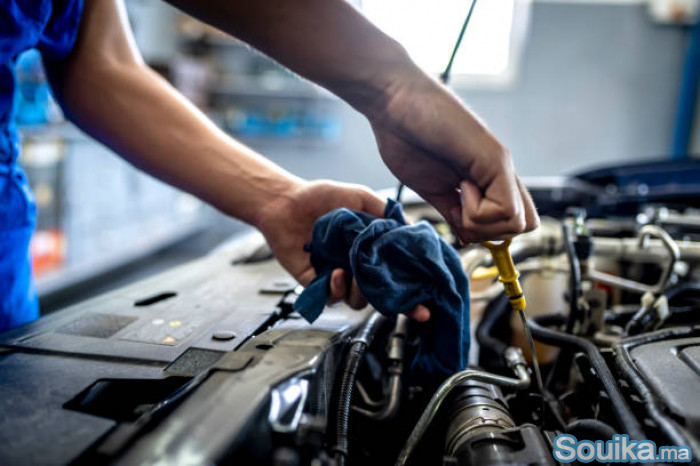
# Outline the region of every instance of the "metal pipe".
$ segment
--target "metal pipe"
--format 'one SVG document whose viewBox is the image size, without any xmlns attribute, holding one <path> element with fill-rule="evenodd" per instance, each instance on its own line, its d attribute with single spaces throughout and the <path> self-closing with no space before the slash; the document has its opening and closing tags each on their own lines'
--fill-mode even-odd
<svg viewBox="0 0 700 466">
<path fill-rule="evenodd" d="M 613 259 L 626 260 L 633 262 L 659 262 L 659 259 L 665 257 L 668 250 L 667 246 L 663 244 L 661 240 L 649 240 L 645 249 L 639 249 L 639 238 L 615 238 L 593 237 L 592 239 L 594 246 L 594 255 L 598 256 L 602 256 Z M 688 262 L 700 262 L 700 242 L 683 240 L 684 241 L 675 241 L 679 252 L 679 259 Z"/>
<path fill-rule="evenodd" d="M 669 258 L 669 262 L 664 269 L 656 286 L 654 291 L 659 292 L 666 288 L 670 283 L 676 263 L 680 258 L 681 253 L 677 243 L 664 229 L 655 225 L 646 225 L 640 230 L 639 237 L 639 248 L 644 249 L 648 246 L 649 238 L 653 236 L 659 239 L 667 250 Z"/>
<path fill-rule="evenodd" d="M 658 293 L 667 288 L 671 280 L 676 262 L 683 256 L 681 247 L 664 229 L 654 225 L 645 225 L 640 230 L 634 246 L 635 250 L 640 252 L 649 251 L 652 247 L 650 237 L 656 237 L 664 250 L 657 250 L 651 258 L 653 262 L 661 264 L 664 260 L 660 258 L 668 258 L 667 262 L 663 265 L 661 274 L 657 283 L 653 285 L 649 285 L 589 268 L 587 278 L 629 291 L 636 292 L 642 294 L 649 292 Z M 625 240 L 617 240 L 622 248 L 616 252 L 621 253 L 620 260 L 625 253 L 629 254 L 632 252 L 626 250 Z M 599 249 L 598 239 L 594 239 L 595 255 L 612 256 Z"/>
<path fill-rule="evenodd" d="M 396 414 L 400 406 L 402 387 L 402 382 L 403 362 L 405 351 L 405 345 L 409 320 L 407 316 L 400 314 L 397 317 L 396 322 L 389 341 L 388 358 L 391 364 L 388 371 L 390 375 L 386 392 L 385 400 L 378 411 L 371 411 L 353 406 L 353 411 L 357 412 L 369 418 L 377 421 L 381 421 L 393 418 Z M 361 395 L 365 399 L 366 393 Z M 372 401 L 369 405 L 376 405 Z"/>
<path fill-rule="evenodd" d="M 645 248 L 639 248 L 640 237 L 626 238 L 592 237 L 593 247 L 593 254 L 597 256 L 634 262 L 650 262 L 657 263 L 669 254 L 669 242 L 664 243 L 661 239 L 653 239 L 645 240 Z M 563 252 L 563 244 L 558 220 L 543 220 L 542 226 L 538 230 L 518 236 L 512 241 L 511 252 L 513 256 L 526 256 L 555 255 Z M 491 258 L 482 248 L 473 248 L 466 251 L 461 258 L 465 272 L 470 276 L 477 267 L 489 263 Z M 676 241 L 668 237 L 677 248 L 678 254 L 678 260 L 689 262 L 700 262 L 700 242 L 683 240 Z"/>
<path fill-rule="evenodd" d="M 400 397 L 402 388 L 401 377 L 401 372 L 395 372 L 390 374 L 385 402 L 381 404 L 381 408 L 377 411 L 372 411 L 353 406 L 353 411 L 354 411 L 368 418 L 378 421 L 383 421 L 393 418 L 397 413 L 400 406 Z"/>
<path fill-rule="evenodd" d="M 531 381 L 521 349 L 510 347 L 506 350 L 506 359 L 516 375 L 517 379 L 478 370 L 468 369 L 454 374 L 442 383 L 431 399 L 409 437 L 396 462 L 396 466 L 401 466 L 405 464 L 437 413 L 442 404 L 453 389 L 466 381 L 479 381 L 520 390 L 530 387 Z"/>
<path fill-rule="evenodd" d="M 651 290 L 651 286 L 635 281 L 589 268 L 586 278 L 590 280 L 599 282 L 605 284 L 628 291 L 635 292 L 643 294 Z"/>
<path fill-rule="evenodd" d="M 695 228 L 700 227 L 700 215 L 692 215 L 679 213 L 671 211 L 667 208 L 658 208 L 656 220 L 660 225 L 669 225 Z"/>
</svg>

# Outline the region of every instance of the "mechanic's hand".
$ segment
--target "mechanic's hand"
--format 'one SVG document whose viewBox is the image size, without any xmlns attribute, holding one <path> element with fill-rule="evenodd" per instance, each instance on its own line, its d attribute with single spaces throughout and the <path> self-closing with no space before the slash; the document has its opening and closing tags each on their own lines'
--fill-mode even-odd
<svg viewBox="0 0 700 466">
<path fill-rule="evenodd" d="M 268 242 L 274 254 L 283 267 L 293 275 L 298 282 L 306 286 L 317 276 L 310 263 L 309 254 L 304 251 L 304 245 L 311 241 L 313 227 L 317 219 L 328 212 L 341 207 L 366 212 L 377 217 L 384 217 L 385 202 L 362 186 L 328 182 L 302 182 L 297 189 L 284 196 L 278 198 L 265 208 L 258 226 Z M 354 280 L 349 290 L 347 284 L 345 273 L 342 269 L 335 269 L 332 274 L 330 292 L 330 304 L 345 299 L 350 306 L 356 309 L 364 308 L 367 304 Z M 426 306 L 417 306 L 408 316 L 420 322 L 429 320 L 430 314 Z"/>
<path fill-rule="evenodd" d="M 468 109 L 442 85 L 423 74 L 400 81 L 388 92 L 389 96 L 384 107 L 369 116 L 382 157 L 389 169 L 403 182 L 436 207 L 463 241 L 502 240 L 536 228 L 540 222 L 531 198 L 515 173 L 510 154 Z"/>
</svg>

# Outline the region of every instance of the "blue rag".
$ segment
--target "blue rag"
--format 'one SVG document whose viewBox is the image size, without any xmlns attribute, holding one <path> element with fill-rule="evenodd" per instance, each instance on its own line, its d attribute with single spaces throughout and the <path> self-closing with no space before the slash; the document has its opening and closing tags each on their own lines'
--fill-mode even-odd
<svg viewBox="0 0 700 466">
<path fill-rule="evenodd" d="M 295 308 L 307 321 L 312 322 L 319 316 L 329 298 L 331 273 L 335 268 L 341 268 L 353 275 L 363 295 L 376 310 L 389 317 L 408 312 L 420 304 L 426 305 L 432 312 L 429 322 L 419 324 L 420 345 L 411 369 L 430 378 L 436 383 L 466 367 L 470 341 L 468 280 L 462 268 L 460 258 L 454 249 L 438 236 L 432 227 L 424 222 L 407 226 L 399 203 L 389 199 L 384 218 L 378 219 L 365 213 L 342 208 L 333 211 L 318 219 L 313 230 L 311 243 L 305 247 L 310 253 L 310 261 L 318 276 L 295 301 Z"/>
</svg>

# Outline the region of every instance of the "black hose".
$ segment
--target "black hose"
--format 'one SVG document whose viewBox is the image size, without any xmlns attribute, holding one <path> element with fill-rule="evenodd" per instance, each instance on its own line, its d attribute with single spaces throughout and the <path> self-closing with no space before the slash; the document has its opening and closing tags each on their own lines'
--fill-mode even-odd
<svg viewBox="0 0 700 466">
<path fill-rule="evenodd" d="M 666 325 L 673 324 L 691 324 L 697 322 L 698 306 L 686 305 L 684 306 L 669 306 L 669 316 L 665 322 Z M 604 316 L 604 320 L 606 324 L 624 327 L 628 324 L 629 320 L 637 314 L 640 310 L 631 310 L 629 311 L 615 312 L 605 311 Z"/>
<path fill-rule="evenodd" d="M 497 322 L 511 309 L 509 299 L 505 293 L 501 293 L 496 299 L 490 301 L 483 314 L 476 331 L 476 338 L 479 345 L 479 362 L 481 366 L 485 366 L 485 363 L 488 358 L 497 357 L 502 359 L 508 345 L 492 335 Z"/>
<path fill-rule="evenodd" d="M 569 300 L 569 315 L 566 326 L 566 332 L 572 334 L 575 324 L 579 317 L 578 299 L 581 295 L 581 270 L 580 263 L 570 236 L 571 229 L 565 221 L 562 225 L 562 236 L 569 265 L 570 275 Z"/>
<path fill-rule="evenodd" d="M 665 290 L 662 294 L 670 301 L 678 296 L 683 294 L 690 293 L 700 294 L 700 284 L 694 283 L 682 283 L 670 287 Z"/>
<path fill-rule="evenodd" d="M 656 315 L 653 305 L 648 306 L 644 306 L 634 314 L 625 327 L 625 334 L 629 336 L 638 335 L 649 330 L 654 326 L 663 323 Z M 685 295 L 696 295 L 700 294 L 700 286 L 695 283 L 683 283 L 668 288 L 662 292 L 668 301 L 681 298 Z M 669 306 L 669 314 L 664 321 L 667 321 L 680 310 L 682 314 L 683 308 L 675 308 Z"/>
<path fill-rule="evenodd" d="M 601 383 L 611 402 L 612 408 L 621 428 L 634 440 L 645 440 L 645 435 L 639 423 L 617 385 L 614 377 L 597 348 L 594 344 L 583 338 L 546 328 L 540 325 L 537 319 L 529 319 L 533 337 L 537 340 L 550 345 L 582 352 L 586 354 Z"/>
<path fill-rule="evenodd" d="M 348 436 L 352 397 L 354 389 L 356 376 L 363 357 L 373 338 L 375 333 L 386 318 L 375 311 L 370 317 L 357 336 L 351 340 L 350 345 L 340 377 L 337 414 L 334 433 L 335 437 L 331 449 L 334 453 L 337 466 L 345 465 L 348 454 Z"/>
<path fill-rule="evenodd" d="M 562 225 L 562 238 L 569 265 L 569 280 L 568 303 L 569 310 L 566 322 L 566 333 L 573 334 L 576 322 L 580 319 L 579 312 L 578 300 L 581 295 L 581 271 L 580 262 L 573 243 L 570 236 L 572 231 L 565 221 Z M 552 368 L 549 373 L 545 386 L 549 388 L 557 380 L 561 380 L 568 371 L 572 361 L 572 354 L 567 351 L 561 351 Z"/>
<path fill-rule="evenodd" d="M 698 458 L 700 447 L 695 440 L 691 437 L 668 416 L 664 414 L 662 409 L 651 389 L 637 371 L 628 350 L 637 346 L 655 341 L 678 337 L 684 337 L 697 334 L 700 328 L 696 327 L 678 327 L 662 331 L 623 340 L 613 346 L 616 362 L 623 375 L 643 400 L 647 413 L 667 438 L 676 446 L 690 446 L 694 458 Z"/>
<path fill-rule="evenodd" d="M 578 439 L 585 439 L 594 441 L 599 440 L 603 441 L 612 440 L 614 435 L 617 433 L 615 429 L 605 422 L 595 419 L 580 419 L 570 422 L 566 427 L 566 433 L 574 436 Z"/>
</svg>

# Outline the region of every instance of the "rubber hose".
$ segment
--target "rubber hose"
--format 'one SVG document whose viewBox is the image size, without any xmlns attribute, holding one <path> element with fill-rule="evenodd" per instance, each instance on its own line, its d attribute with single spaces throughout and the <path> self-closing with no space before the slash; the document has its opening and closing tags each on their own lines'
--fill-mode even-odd
<svg viewBox="0 0 700 466">
<path fill-rule="evenodd" d="M 608 424 L 602 421 L 595 419 L 581 419 L 570 422 L 566 427 L 566 433 L 574 436 L 578 439 L 585 439 L 594 441 L 599 440 L 603 441 L 612 440 L 614 435 L 617 434 L 616 430 Z"/>
<path fill-rule="evenodd" d="M 573 244 L 570 237 L 570 226 L 566 223 L 562 223 L 562 236 L 569 265 L 570 277 L 569 302 L 569 314 L 566 326 L 566 333 L 572 333 L 576 322 L 579 317 L 578 306 L 578 299 L 581 294 L 581 274 L 580 263 Z"/>
<path fill-rule="evenodd" d="M 375 311 L 370 317 L 358 335 L 351 342 L 340 379 L 337 415 L 335 426 L 335 438 L 332 449 L 335 454 L 336 466 L 345 466 L 348 454 L 348 442 L 349 420 L 351 409 L 351 405 L 356 376 L 362 359 L 373 338 L 375 333 L 385 318 Z"/>
<path fill-rule="evenodd" d="M 620 425 L 631 438 L 637 440 L 645 440 L 645 435 L 639 423 L 617 385 L 614 377 L 596 346 L 587 340 L 576 336 L 542 327 L 536 319 L 529 319 L 533 338 L 546 344 L 578 351 L 586 354 L 602 385 L 609 398 L 616 418 Z"/>
<path fill-rule="evenodd" d="M 700 293 L 700 285 L 695 283 L 681 283 L 668 288 L 662 293 L 670 301 L 680 295 L 688 293 Z"/>
<path fill-rule="evenodd" d="M 492 333 L 496 324 L 499 320 L 510 308 L 508 296 L 502 292 L 498 297 L 490 302 L 486 308 L 476 330 L 476 338 L 479 345 L 479 360 L 481 365 L 483 365 L 484 351 L 485 350 L 494 352 L 490 356 L 496 355 L 497 357 L 502 358 L 508 346 L 508 345 L 493 336 Z"/>
</svg>

